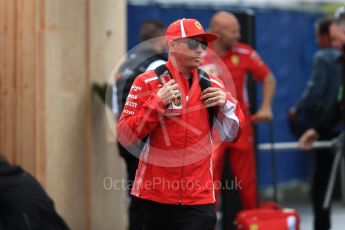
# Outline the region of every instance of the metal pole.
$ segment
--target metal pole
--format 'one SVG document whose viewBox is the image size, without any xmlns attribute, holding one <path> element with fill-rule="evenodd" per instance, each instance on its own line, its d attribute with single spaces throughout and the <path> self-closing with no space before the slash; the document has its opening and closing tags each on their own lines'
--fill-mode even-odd
<svg viewBox="0 0 345 230">
<path fill-rule="evenodd" d="M 344 206 L 345 204 L 345 163 L 344 158 L 342 158 L 340 168 L 340 176 L 341 186 L 341 190 L 342 202 Z"/>
<path fill-rule="evenodd" d="M 345 174 L 345 164 L 342 159 L 343 155 L 345 138 L 345 134 L 343 131 L 339 136 L 330 141 L 320 141 L 316 142 L 312 145 L 312 149 L 316 149 L 335 148 L 335 155 L 331 171 L 330 178 L 328 182 L 328 185 L 323 204 L 323 208 L 326 209 L 329 207 L 334 188 L 335 181 L 337 172 L 340 165 L 342 165 L 342 169 L 341 174 L 342 181 L 343 203 L 345 198 L 345 186 L 344 182 Z M 270 152 L 274 154 L 280 151 L 295 150 L 299 149 L 298 142 L 282 142 L 280 143 L 263 143 L 258 145 L 258 149 L 261 151 L 266 151 Z M 275 180 L 275 178 L 272 179 Z M 276 196 L 276 194 L 273 195 Z M 274 160 L 276 159 L 271 159 Z M 273 162 L 272 165 L 273 167 Z"/>
<path fill-rule="evenodd" d="M 273 147 L 273 149 L 276 151 L 274 152 L 281 151 L 294 150 L 298 150 L 299 148 L 299 147 L 297 142 L 278 142 L 273 144 L 271 143 L 263 143 L 258 145 L 258 149 L 261 151 L 271 151 Z M 335 139 L 331 141 L 318 141 L 313 144 L 312 149 L 316 149 L 331 148 L 333 147 L 336 141 Z"/>
<path fill-rule="evenodd" d="M 335 156 L 332 166 L 331 172 L 330 175 L 330 179 L 329 179 L 327 188 L 323 204 L 323 209 L 327 209 L 329 207 L 331 199 L 331 195 L 332 197 L 335 182 L 337 170 L 341 161 L 342 153 L 341 149 L 338 149 Z"/>
<path fill-rule="evenodd" d="M 274 146 L 274 131 L 273 122 L 272 122 L 269 124 L 270 128 L 270 138 L 271 144 L 270 142 L 271 157 L 272 177 L 273 195 L 273 200 L 276 204 L 278 202 L 277 191 L 277 167 L 276 156 L 275 151 L 276 153 Z"/>
<path fill-rule="evenodd" d="M 344 133 L 341 133 L 337 139 L 336 150 L 336 154 L 333 163 L 331 171 L 330 178 L 328 182 L 328 185 L 324 200 L 323 205 L 323 209 L 328 209 L 330 206 L 331 198 L 333 193 L 336 176 L 336 174 L 340 165 L 340 163 L 342 159 L 343 154 L 344 138 Z"/>
</svg>

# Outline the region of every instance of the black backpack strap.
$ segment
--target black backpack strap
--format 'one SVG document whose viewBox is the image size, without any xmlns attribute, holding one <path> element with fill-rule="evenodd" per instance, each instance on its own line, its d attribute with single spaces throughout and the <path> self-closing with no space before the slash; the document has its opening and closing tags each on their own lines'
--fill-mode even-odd
<svg viewBox="0 0 345 230">
<path fill-rule="evenodd" d="M 201 88 L 201 91 L 209 87 L 211 87 L 211 81 L 207 73 L 204 71 L 198 68 L 198 72 L 199 84 Z M 159 66 L 154 70 L 158 78 L 161 83 L 165 84 L 167 82 L 162 82 L 162 77 L 168 75 L 171 79 L 171 75 L 170 72 L 165 64 Z M 213 126 L 214 108 L 212 107 L 208 107 L 210 108 L 207 108 L 209 116 L 209 124 L 211 130 Z"/>
<path fill-rule="evenodd" d="M 163 64 L 159 66 L 154 70 L 158 79 L 161 83 L 165 84 L 167 82 L 162 82 L 162 77 L 166 75 L 170 77 L 168 78 L 171 78 L 171 76 L 170 72 L 165 64 Z"/>
<path fill-rule="evenodd" d="M 201 89 L 201 91 L 205 90 L 206 88 L 211 87 L 211 81 L 207 73 L 199 68 L 198 69 L 198 74 L 199 82 Z M 210 108 L 207 108 L 209 116 L 209 125 L 211 130 L 212 130 L 213 124 L 213 119 L 215 112 L 213 107 L 208 107 Z"/>
</svg>

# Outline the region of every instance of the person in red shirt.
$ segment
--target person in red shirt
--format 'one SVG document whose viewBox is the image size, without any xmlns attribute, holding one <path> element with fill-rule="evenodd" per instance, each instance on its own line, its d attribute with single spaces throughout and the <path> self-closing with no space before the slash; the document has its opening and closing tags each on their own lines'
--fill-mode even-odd
<svg viewBox="0 0 345 230">
<path fill-rule="evenodd" d="M 237 102 L 226 89 L 220 79 L 211 75 L 206 76 L 198 69 L 203 51 L 207 48 L 207 43 L 214 40 L 218 37 L 211 33 L 205 33 L 201 23 L 194 19 L 181 19 L 172 23 L 167 29 L 165 37 L 169 56 L 165 71 L 157 77 L 156 71 L 148 71 L 138 76 L 133 83 L 118 124 L 117 131 L 118 140 L 125 147 L 130 147 L 145 139 L 145 145 L 141 152 L 139 163 L 131 193 L 136 199 L 137 204 L 142 208 L 141 217 L 145 229 L 149 230 L 164 229 L 213 230 L 216 220 L 216 216 L 212 206 L 215 201 L 211 158 L 212 148 L 211 129 L 208 108 L 213 108 L 214 122 L 224 140 L 232 141 L 236 139 L 241 129 L 244 116 Z M 202 90 L 199 82 L 203 79 L 209 81 L 209 87 Z"/>
<path fill-rule="evenodd" d="M 229 143 L 223 142 L 214 151 L 212 155 L 215 179 L 220 180 L 222 175 L 224 156 L 226 151 L 230 151 L 229 166 L 235 179 L 240 182 L 240 188 L 238 189 L 243 209 L 249 209 L 257 207 L 256 182 L 256 173 L 254 147 L 254 142 L 252 126 L 252 122 L 264 122 L 271 121 L 273 117 L 272 108 L 272 100 L 275 90 L 275 80 L 273 74 L 254 49 L 248 45 L 239 42 L 240 36 L 240 26 L 236 17 L 232 14 L 227 12 L 222 11 L 216 13 L 212 18 L 210 22 L 210 31 L 218 35 L 219 39 L 210 44 L 210 49 L 204 53 L 203 60 L 201 66 L 206 72 L 215 74 L 222 80 L 229 91 L 237 98 L 246 117 L 242 135 L 236 143 Z M 262 94 L 263 98 L 262 102 L 257 112 L 252 116 L 249 111 L 249 106 L 246 89 L 246 77 L 249 72 L 257 82 L 261 82 L 263 86 Z M 235 218 L 223 213 L 223 224 L 225 217 L 231 221 Z M 220 191 L 216 191 L 218 196 Z M 226 228 L 231 229 L 228 225 Z"/>
</svg>

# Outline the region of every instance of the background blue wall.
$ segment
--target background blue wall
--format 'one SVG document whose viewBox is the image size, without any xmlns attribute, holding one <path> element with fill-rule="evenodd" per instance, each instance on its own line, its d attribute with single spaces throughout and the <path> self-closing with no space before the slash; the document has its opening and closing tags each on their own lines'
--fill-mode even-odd
<svg viewBox="0 0 345 230">
<path fill-rule="evenodd" d="M 286 10 L 268 9 L 257 9 L 253 8 L 256 18 L 256 48 L 258 52 L 273 72 L 277 80 L 277 90 L 274 105 L 274 129 L 275 141 L 279 142 L 296 141 L 289 131 L 287 121 L 287 111 L 294 104 L 301 94 L 310 75 L 312 55 L 317 49 L 315 42 L 313 25 L 316 19 L 322 15 L 320 13 Z M 167 25 L 180 18 L 197 18 L 206 28 L 209 20 L 216 11 L 215 9 L 205 8 L 192 8 L 185 6 L 175 6 L 171 7 L 156 5 L 140 6 L 128 5 L 128 49 L 133 48 L 138 42 L 138 29 L 143 20 L 150 19 L 159 19 Z M 298 180 L 308 178 L 311 173 L 312 158 L 311 154 L 296 151 L 292 152 L 282 152 L 277 155 L 278 173 L 278 183 L 282 183 L 297 179 Z M 259 181 L 261 188 L 271 184 L 271 157 L 269 153 L 259 152 L 258 166 L 260 170 Z M 262 124 L 258 126 L 258 137 L 259 143 L 265 143 L 270 141 L 269 128 L 269 124 Z M 227 8 L 221 9 L 232 11 L 241 9 Z M 260 86 L 258 86 L 258 92 L 260 92 Z M 259 95 L 258 100 L 262 100 Z"/>
</svg>

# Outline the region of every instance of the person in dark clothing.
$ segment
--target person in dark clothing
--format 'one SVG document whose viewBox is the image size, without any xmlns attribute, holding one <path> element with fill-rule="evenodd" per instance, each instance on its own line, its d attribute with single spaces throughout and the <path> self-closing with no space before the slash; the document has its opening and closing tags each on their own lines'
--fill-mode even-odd
<svg viewBox="0 0 345 230">
<path fill-rule="evenodd" d="M 64 221 L 55 210 L 53 202 L 36 179 L 23 170 L 21 167 L 12 165 L 0 155 L 0 230 L 65 230 L 69 228 Z"/>
<path fill-rule="evenodd" d="M 113 103 L 113 111 L 117 118 L 121 114 L 133 82 L 137 76 L 146 71 L 152 70 L 166 62 L 167 57 L 164 38 L 165 27 L 164 24 L 156 20 L 147 20 L 142 23 L 139 33 L 141 43 L 129 52 L 126 61 L 121 66 L 116 75 L 116 85 L 113 90 L 114 94 Z M 142 146 L 139 144 L 128 150 L 118 143 L 118 148 L 120 156 L 123 158 L 126 164 L 127 173 L 128 191 L 129 196 L 131 197 L 130 193 L 133 183 L 135 177 L 135 173 L 138 166 L 139 156 Z M 129 206 L 129 230 L 137 230 L 142 228 L 139 218 L 138 209 L 136 201 L 131 198 Z"/>
<path fill-rule="evenodd" d="M 330 34 L 329 32 L 332 21 L 330 18 L 322 18 L 316 22 L 316 39 L 320 50 L 314 54 L 312 75 L 302 96 L 294 108 L 290 109 L 289 116 L 291 127 L 295 127 L 295 135 L 300 136 L 308 128 L 312 127 L 317 121 L 318 115 L 330 109 L 337 96 L 337 90 L 339 86 L 341 78 L 340 65 L 336 62 L 340 56 L 340 52 L 336 49 L 332 47 Z M 327 183 L 330 173 L 334 156 L 331 149 L 321 149 L 315 151 L 315 169 L 312 186 L 312 199 L 314 215 L 314 229 L 328 229 L 330 225 L 330 209 L 323 209 L 323 199 L 325 195 L 327 187 Z M 338 134 L 333 131 L 333 127 L 329 126 L 320 134 L 320 140 L 330 140 Z"/>
<path fill-rule="evenodd" d="M 341 82 L 339 85 L 337 92 L 337 97 L 332 105 L 329 110 L 323 112 L 315 124 L 303 134 L 299 140 L 299 145 L 301 149 L 306 150 L 311 149 L 313 143 L 318 139 L 320 134 L 324 132 L 329 127 L 333 127 L 340 121 L 345 121 L 344 107 L 345 107 L 344 89 L 345 79 L 345 25 L 345 7 L 341 7 L 344 9 L 344 13 L 339 15 L 339 18 L 333 22 L 330 28 L 330 32 L 332 41 L 332 45 L 337 48 L 342 52 L 342 56 L 338 59 L 339 65 L 340 63 L 342 69 L 341 76 Z"/>
<path fill-rule="evenodd" d="M 328 109 L 320 112 L 320 115 L 317 120 L 299 139 L 299 145 L 303 150 L 309 150 L 315 140 L 319 139 L 323 140 L 327 137 L 331 137 L 329 132 L 341 121 L 345 122 L 345 115 L 344 111 L 345 103 L 344 97 L 345 69 L 345 61 L 344 57 L 345 53 L 345 10 L 344 12 L 344 17 L 337 17 L 339 18 L 330 25 L 330 33 L 333 46 L 337 48 L 342 52 L 342 56 L 337 59 L 338 65 L 342 68 L 342 72 L 339 76 L 339 83 L 337 89 L 335 90 L 336 96 Z M 325 169 L 315 174 L 315 178 L 318 183 L 314 184 L 313 191 L 314 195 L 315 229 L 325 230 L 331 228 L 330 217 L 330 208 L 326 209 L 322 207 L 326 191 L 334 156 L 331 152 L 327 153 L 320 152 L 317 156 L 317 167 Z"/>
<path fill-rule="evenodd" d="M 316 40 L 320 49 L 314 54 L 313 61 L 312 75 L 307 84 L 307 86 L 302 95 L 294 107 L 289 110 L 289 120 L 293 131 L 296 136 L 300 137 L 306 129 L 312 127 L 319 117 L 317 115 L 322 113 L 323 111 L 327 111 L 333 103 L 337 95 L 337 89 L 340 83 L 340 76 L 341 72 L 340 67 L 337 61 L 340 56 L 340 52 L 336 48 L 332 47 L 330 34 L 329 31 L 333 19 L 325 17 L 318 20 L 315 25 Z M 328 130 L 328 133 L 332 130 Z"/>
</svg>

